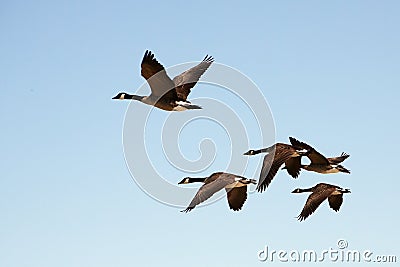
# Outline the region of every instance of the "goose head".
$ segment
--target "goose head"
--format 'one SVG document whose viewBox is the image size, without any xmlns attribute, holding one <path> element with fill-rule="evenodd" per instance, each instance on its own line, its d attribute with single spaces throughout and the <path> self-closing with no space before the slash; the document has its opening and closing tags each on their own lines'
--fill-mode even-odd
<svg viewBox="0 0 400 267">
<path fill-rule="evenodd" d="M 121 92 L 119 93 L 111 99 L 123 100 L 127 99 L 140 101 L 143 102 L 144 102 L 143 100 L 148 97 L 133 95 L 123 92 Z"/>
<path fill-rule="evenodd" d="M 187 178 L 183 178 L 182 181 L 181 181 L 177 184 L 187 184 L 191 183 L 191 178 L 189 177 L 185 177 Z"/>
<path fill-rule="evenodd" d="M 119 93 L 111 99 L 115 99 L 122 100 L 127 99 L 125 98 L 128 94 L 124 92 L 121 92 Z"/>
<path fill-rule="evenodd" d="M 300 193 L 309 192 L 313 192 L 313 189 L 315 188 L 307 188 L 305 189 L 297 188 L 290 193 Z"/>
<path fill-rule="evenodd" d="M 302 193 L 302 189 L 298 188 L 294 189 L 291 193 Z"/>
<path fill-rule="evenodd" d="M 256 151 L 254 150 L 250 150 L 246 152 L 242 155 L 255 155 L 256 153 Z"/>
</svg>

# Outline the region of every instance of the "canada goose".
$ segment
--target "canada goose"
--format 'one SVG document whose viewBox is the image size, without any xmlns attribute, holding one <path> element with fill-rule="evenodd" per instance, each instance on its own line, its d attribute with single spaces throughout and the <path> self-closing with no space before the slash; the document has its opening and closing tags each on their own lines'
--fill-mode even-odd
<svg viewBox="0 0 400 267">
<path fill-rule="evenodd" d="M 133 95 L 123 92 L 118 93 L 113 99 L 117 99 L 122 100 L 127 99 L 140 101 L 146 104 L 168 111 L 183 111 L 189 109 L 201 109 L 201 107 L 196 105 L 192 105 L 187 99 L 191 89 L 195 86 L 201 76 L 208 68 L 212 64 L 214 60 L 211 56 L 206 56 L 201 63 L 177 76 L 172 81 L 168 76 L 163 66 L 155 59 L 154 54 L 150 51 L 146 49 L 141 65 L 141 74 L 147 81 L 151 89 L 151 94 L 148 96 L 143 96 Z"/>
<path fill-rule="evenodd" d="M 337 212 L 340 208 L 343 201 L 343 193 L 351 193 L 349 189 L 344 189 L 338 186 L 333 185 L 324 183 L 319 183 L 313 187 L 305 189 L 298 188 L 291 192 L 294 193 L 313 192 L 309 196 L 305 204 L 303 209 L 300 214 L 297 218 L 300 222 L 304 220 L 314 212 L 325 199 L 328 199 L 329 205 L 331 208 Z"/>
<path fill-rule="evenodd" d="M 300 170 L 301 161 L 301 156 L 307 155 L 308 151 L 307 149 L 297 149 L 290 145 L 282 143 L 277 143 L 270 147 L 257 150 L 250 150 L 243 155 L 253 155 L 261 153 L 268 153 L 264 158 L 262 169 L 261 169 L 259 181 L 256 189 L 259 192 L 263 192 L 269 185 L 279 169 L 282 164 L 285 164 L 285 168 L 290 175 L 294 178 L 298 177 Z"/>
<path fill-rule="evenodd" d="M 249 179 L 229 173 L 217 172 L 208 177 L 202 178 L 195 178 L 189 177 L 185 178 L 177 184 L 185 184 L 197 182 L 203 182 L 204 184 L 200 188 L 186 209 L 180 212 L 188 212 L 195 208 L 195 206 L 203 202 L 209 198 L 215 193 L 225 188 L 230 209 L 237 211 L 241 209 L 243 205 L 247 198 L 247 185 L 251 183 L 256 185 L 256 181 L 253 179 Z"/>
<path fill-rule="evenodd" d="M 298 149 L 306 149 L 311 152 L 306 155 L 311 161 L 310 165 L 301 165 L 301 169 L 302 168 L 306 170 L 324 174 L 343 172 L 346 173 L 350 173 L 350 171 L 339 164 L 349 157 L 349 155 L 343 152 L 340 156 L 331 158 L 327 158 L 321 154 L 308 144 L 299 141 L 294 138 L 290 137 L 290 141 L 292 145 Z"/>
</svg>

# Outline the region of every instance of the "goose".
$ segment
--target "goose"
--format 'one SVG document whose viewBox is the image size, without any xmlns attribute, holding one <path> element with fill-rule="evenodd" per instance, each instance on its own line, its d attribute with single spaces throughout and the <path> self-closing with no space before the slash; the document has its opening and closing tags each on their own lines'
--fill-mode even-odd
<svg viewBox="0 0 400 267">
<path fill-rule="evenodd" d="M 259 192 L 263 192 L 269 185 L 275 176 L 281 165 L 285 163 L 285 168 L 289 174 L 294 178 L 297 178 L 300 172 L 301 164 L 300 160 L 302 156 L 306 155 L 309 153 L 307 149 L 298 149 L 288 144 L 280 143 L 276 143 L 276 144 L 267 148 L 256 150 L 250 150 L 243 155 L 255 155 L 261 153 L 268 153 L 264 158 L 259 180 L 256 190 Z"/>
<path fill-rule="evenodd" d="M 170 111 L 182 111 L 190 109 L 201 109 L 200 106 L 191 104 L 187 99 L 191 89 L 195 86 L 199 79 L 214 61 L 213 57 L 206 55 L 202 62 L 190 69 L 182 73 L 171 80 L 163 66 L 155 59 L 154 54 L 150 51 L 146 49 L 141 65 L 141 74 L 147 81 L 151 89 L 151 94 L 148 96 L 143 96 L 133 95 L 123 92 L 119 92 L 113 99 L 123 100 L 127 99 L 140 101 L 146 104 L 151 105 L 163 110 Z"/>
<path fill-rule="evenodd" d="M 299 149 L 305 149 L 311 151 L 306 156 L 310 159 L 311 163 L 308 165 L 301 165 L 301 169 L 302 168 L 306 170 L 324 174 L 336 173 L 341 172 L 346 173 L 350 173 L 350 170 L 346 169 L 346 168 L 339 164 L 349 157 L 351 155 L 345 154 L 347 153 L 342 152 L 340 156 L 337 157 L 327 158 L 321 154 L 308 144 L 301 142 L 294 138 L 290 138 L 291 145 Z"/>
<path fill-rule="evenodd" d="M 196 182 L 200 182 L 204 183 L 197 192 L 187 208 L 180 212 L 188 212 L 195 208 L 195 206 L 203 202 L 211 197 L 215 193 L 225 188 L 227 195 L 228 203 L 231 210 L 238 211 L 241 209 L 247 198 L 247 184 L 256 184 L 256 180 L 252 179 L 248 179 L 240 176 L 228 173 L 221 172 L 217 172 L 208 177 L 200 178 L 187 177 L 182 180 L 177 184 L 187 184 Z"/>
<path fill-rule="evenodd" d="M 329 206 L 335 211 L 339 211 L 340 208 L 343 201 L 343 193 L 351 193 L 349 189 L 344 189 L 338 186 L 324 183 L 319 183 L 313 187 L 304 189 L 297 188 L 291 192 L 294 193 L 313 192 L 309 196 L 300 214 L 297 218 L 299 221 L 303 221 L 315 211 L 324 200 L 328 199 Z"/>
</svg>

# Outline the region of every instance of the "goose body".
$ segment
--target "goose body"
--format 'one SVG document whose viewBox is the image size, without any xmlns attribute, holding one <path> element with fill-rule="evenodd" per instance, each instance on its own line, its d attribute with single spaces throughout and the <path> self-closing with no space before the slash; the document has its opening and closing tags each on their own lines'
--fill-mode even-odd
<svg viewBox="0 0 400 267">
<path fill-rule="evenodd" d="M 265 148 L 257 150 L 250 150 L 243 155 L 255 155 L 261 153 L 268 153 L 264 158 L 262 167 L 257 187 L 257 192 L 263 192 L 269 185 L 272 181 L 280 167 L 284 164 L 287 171 L 293 178 L 297 178 L 300 172 L 301 164 L 301 157 L 307 154 L 309 150 L 300 148 L 296 148 L 291 145 L 282 143 L 276 143 L 275 145 Z"/>
<path fill-rule="evenodd" d="M 343 200 L 343 194 L 347 193 L 351 193 L 349 189 L 344 189 L 338 186 L 324 183 L 319 183 L 313 187 L 305 189 L 298 188 L 292 191 L 292 193 L 296 193 L 311 192 L 301 212 L 297 218 L 300 222 L 304 220 L 313 213 L 314 213 L 321 203 L 327 199 L 330 207 L 337 212 L 340 208 L 342 204 Z"/>
<path fill-rule="evenodd" d="M 147 50 L 143 58 L 141 65 L 141 74 L 147 81 L 151 89 L 151 94 L 148 96 L 142 96 L 134 95 L 123 92 L 118 93 L 113 99 L 122 100 L 135 100 L 168 111 L 182 111 L 190 109 L 201 109 L 201 107 L 190 103 L 187 99 L 191 89 L 193 88 L 203 74 L 213 62 L 215 60 L 210 56 L 206 56 L 201 63 L 177 76 L 171 80 L 167 74 L 164 67 L 156 60 L 153 53 Z"/>
<path fill-rule="evenodd" d="M 301 165 L 301 169 L 302 168 L 306 170 L 324 174 L 338 173 L 339 172 L 350 173 L 350 170 L 346 169 L 346 168 L 339 164 L 349 157 L 349 155 L 343 152 L 340 156 L 331 158 L 327 158 L 317 151 L 314 148 L 307 144 L 299 141 L 294 138 L 290 138 L 291 145 L 299 149 L 306 149 L 310 151 L 307 155 L 311 162 L 309 165 Z"/>
<path fill-rule="evenodd" d="M 195 208 L 199 204 L 209 199 L 212 195 L 221 190 L 225 189 L 227 193 L 227 197 L 229 206 L 231 210 L 237 211 L 241 209 L 247 198 L 247 185 L 253 183 L 251 184 L 256 184 L 256 181 L 252 179 L 249 179 L 229 173 L 217 172 L 208 177 L 202 178 L 195 178 L 189 177 L 185 178 L 177 184 L 187 184 L 191 183 L 200 182 L 204 183 L 199 189 L 187 208 L 181 212 L 188 212 Z"/>
</svg>

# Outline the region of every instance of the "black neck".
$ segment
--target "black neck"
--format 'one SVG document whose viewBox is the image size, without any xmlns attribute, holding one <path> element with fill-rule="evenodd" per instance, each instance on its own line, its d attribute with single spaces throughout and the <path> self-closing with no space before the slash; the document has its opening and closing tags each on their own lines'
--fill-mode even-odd
<svg viewBox="0 0 400 267">
<path fill-rule="evenodd" d="M 207 179 L 205 178 L 196 178 L 188 177 L 189 179 L 189 181 L 187 182 L 192 183 L 199 182 L 203 182 Z"/>
<path fill-rule="evenodd" d="M 254 151 L 254 154 L 265 153 L 270 153 L 274 148 L 274 146 L 272 146 L 270 147 L 264 148 L 257 150 Z"/>
<path fill-rule="evenodd" d="M 134 95 L 126 94 L 125 94 L 124 98 L 126 99 L 130 99 L 140 101 L 143 99 L 143 96 Z"/>
<path fill-rule="evenodd" d="M 312 192 L 313 188 L 307 188 L 305 189 L 300 189 L 301 194 L 303 192 Z"/>
</svg>

